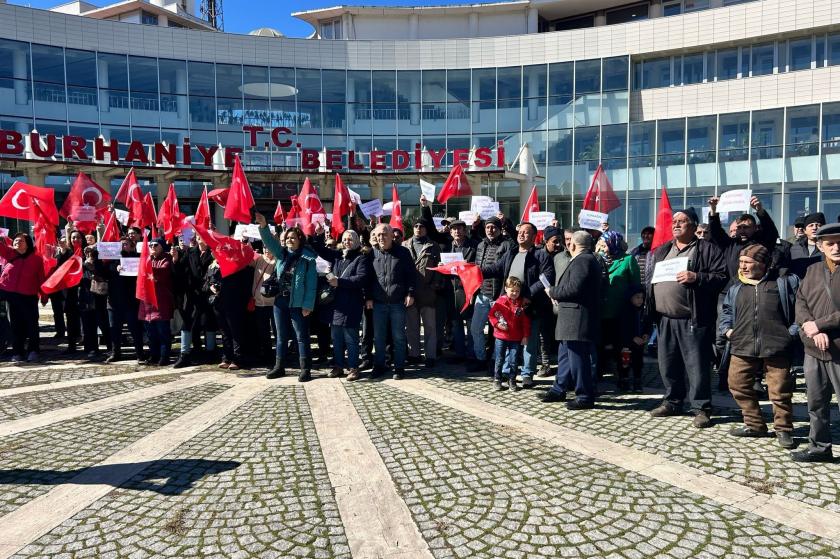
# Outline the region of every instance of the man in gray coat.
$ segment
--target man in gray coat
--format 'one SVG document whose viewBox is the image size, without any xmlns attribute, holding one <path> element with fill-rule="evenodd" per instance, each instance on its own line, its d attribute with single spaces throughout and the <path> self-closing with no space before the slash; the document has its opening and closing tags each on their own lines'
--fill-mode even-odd
<svg viewBox="0 0 840 559">
<path fill-rule="evenodd" d="M 594 241 L 590 234 L 584 231 L 578 231 L 573 234 L 570 249 L 572 258 L 557 284 L 546 291 L 551 299 L 556 302 L 557 314 L 555 337 L 559 342 L 558 359 L 558 369 L 553 386 L 542 398 L 542 402 L 557 402 L 566 400 L 566 387 L 570 379 L 574 381 L 576 399 L 565 404 L 571 410 L 593 409 L 596 394 L 595 379 L 591 364 L 592 342 L 597 340 L 600 321 L 599 316 L 599 307 L 601 296 L 602 267 L 592 252 Z"/>
<path fill-rule="evenodd" d="M 409 363 L 419 363 L 421 359 L 421 340 L 420 323 L 422 319 L 424 329 L 425 365 L 428 368 L 434 367 L 437 353 L 436 320 L 436 304 L 438 293 L 442 288 L 445 277 L 430 269 L 440 264 L 440 246 L 428 237 L 428 230 L 435 225 L 422 218 L 413 225 L 413 236 L 402 243 L 410 251 L 416 270 L 415 304 L 406 309 L 406 329 Z"/>
</svg>

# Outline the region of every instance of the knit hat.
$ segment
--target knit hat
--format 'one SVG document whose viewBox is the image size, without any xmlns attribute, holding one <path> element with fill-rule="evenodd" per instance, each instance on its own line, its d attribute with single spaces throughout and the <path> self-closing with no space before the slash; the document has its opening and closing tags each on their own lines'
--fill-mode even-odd
<svg viewBox="0 0 840 559">
<path fill-rule="evenodd" d="M 804 226 L 808 226 L 811 223 L 817 223 L 821 226 L 826 225 L 826 220 L 824 214 L 821 212 L 816 212 L 806 216 L 804 222 Z"/>
<path fill-rule="evenodd" d="M 751 258 L 756 261 L 765 264 L 768 262 L 769 256 L 769 252 L 767 248 L 760 244 L 751 244 L 740 251 L 739 256 L 743 256 Z"/>
<path fill-rule="evenodd" d="M 560 235 L 560 231 L 557 227 L 549 226 L 544 229 L 543 234 L 545 242 L 549 241 L 552 238 Z"/>
<path fill-rule="evenodd" d="M 689 207 L 689 208 L 677 210 L 672 213 L 675 215 L 678 213 L 683 213 L 695 224 L 701 223 L 696 212 L 693 207 Z"/>
<path fill-rule="evenodd" d="M 501 230 L 502 224 L 501 220 L 497 217 L 496 216 L 492 216 L 485 220 L 485 226 L 489 224 L 491 224 L 495 226 Z"/>
</svg>

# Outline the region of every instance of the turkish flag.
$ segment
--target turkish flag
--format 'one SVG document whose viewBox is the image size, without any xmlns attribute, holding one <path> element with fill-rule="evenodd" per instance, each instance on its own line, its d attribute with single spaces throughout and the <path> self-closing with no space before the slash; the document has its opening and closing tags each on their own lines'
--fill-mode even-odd
<svg viewBox="0 0 840 559">
<path fill-rule="evenodd" d="M 449 199 L 454 197 L 467 196 L 472 195 L 472 191 L 469 185 L 464 171 L 460 164 L 456 162 L 445 182 L 438 193 L 437 199 L 439 203 L 444 203 Z"/>
<path fill-rule="evenodd" d="M 158 304 L 155 288 L 154 276 L 148 242 L 148 233 L 144 231 L 138 267 L 138 272 L 135 295 L 137 299 L 153 307 L 157 308 Z"/>
<path fill-rule="evenodd" d="M 81 256 L 75 255 L 72 256 L 54 271 L 41 286 L 41 292 L 46 295 L 54 293 L 63 289 L 68 289 L 74 287 L 80 283 L 83 273 L 83 261 Z"/>
<path fill-rule="evenodd" d="M 301 213 L 299 204 L 297 200 L 298 198 L 295 194 L 290 196 L 291 203 L 291 207 L 285 221 L 287 227 L 294 227 L 300 224 L 300 213 Z"/>
<path fill-rule="evenodd" d="M 207 188 L 205 186 L 194 216 L 194 222 L 204 228 L 209 230 L 211 223 L 210 210 L 209 205 Z"/>
<path fill-rule="evenodd" d="M 129 208 L 130 208 L 133 201 L 141 201 L 142 195 L 142 191 L 135 175 L 134 169 L 131 169 L 124 179 L 120 186 L 114 199 Z"/>
<path fill-rule="evenodd" d="M 483 275 L 479 266 L 473 263 L 460 261 L 429 268 L 440 273 L 450 275 L 457 275 L 460 279 L 464 288 L 466 296 L 465 306 L 460 311 L 465 312 L 471 303 L 472 298 L 483 282 Z"/>
<path fill-rule="evenodd" d="M 300 208 L 300 222 L 305 235 L 314 235 L 315 224 L 312 219 L 312 215 L 321 214 L 326 215 L 326 212 L 315 189 L 312 186 L 308 178 L 306 178 L 301 191 L 297 199 L 298 204 Z"/>
<path fill-rule="evenodd" d="M 101 240 L 104 242 L 116 242 L 120 240 L 120 233 L 115 213 L 111 213 L 106 221 L 106 225 Z"/>
<path fill-rule="evenodd" d="M 248 224 L 251 224 L 251 209 L 254 205 L 254 199 L 247 179 L 241 165 L 240 158 L 235 156 L 233 175 L 225 209 L 224 217 L 230 220 Z"/>
<path fill-rule="evenodd" d="M 397 188 L 394 183 L 392 186 L 392 209 L 389 224 L 393 229 L 397 229 L 404 232 L 403 223 L 401 212 L 401 202 L 399 198 Z"/>
<path fill-rule="evenodd" d="M 527 201 L 519 223 L 530 222 L 530 218 L 531 212 L 539 212 L 540 209 L 537 190 L 535 185 L 534 185 Z M 543 238 L 543 232 L 539 230 L 535 239 L 535 243 L 539 244 Z"/>
<path fill-rule="evenodd" d="M 276 209 L 273 217 L 274 221 L 277 226 L 283 226 L 285 220 L 285 216 L 281 201 L 278 200 Z"/>
<path fill-rule="evenodd" d="M 230 188 L 220 188 L 211 190 L 208 194 L 209 199 L 212 200 L 220 206 L 224 208 L 226 206 L 230 191 Z"/>
<path fill-rule="evenodd" d="M 608 213 L 616 209 L 621 206 L 621 202 L 616 195 L 610 182 L 601 164 L 599 164 L 593 177 L 592 182 L 584 198 L 582 209 L 604 213 Z"/>
<path fill-rule="evenodd" d="M 142 206 L 141 217 L 138 225 L 141 229 L 146 227 L 150 227 L 154 230 L 157 220 L 154 202 L 151 193 L 146 193 L 143 199 Z"/>
<path fill-rule="evenodd" d="M 167 196 L 161 206 L 157 221 L 158 226 L 164 231 L 164 236 L 167 241 L 172 242 L 176 236 L 181 233 L 184 215 L 180 212 L 174 184 L 170 184 Z"/>
<path fill-rule="evenodd" d="M 33 229 L 35 248 L 36 253 L 41 256 L 44 264 L 45 278 L 49 273 L 55 266 L 57 262 L 55 256 L 57 242 L 56 229 L 56 225 L 49 222 L 49 220 L 41 210 L 39 204 L 35 203 L 33 207 L 34 212 L 37 216 L 33 224 Z M 53 208 L 57 212 L 54 205 Z"/>
<path fill-rule="evenodd" d="M 331 233 L 332 237 L 338 239 L 341 234 L 346 230 L 342 220 L 343 216 L 347 215 L 352 212 L 353 203 L 349 191 L 343 182 L 339 174 L 336 174 L 334 194 L 333 209 L 331 224 Z"/>
<path fill-rule="evenodd" d="M 221 273 L 223 277 L 233 274 L 249 265 L 254 259 L 255 254 L 250 245 L 221 234 L 217 232 L 206 229 L 196 224 L 195 228 L 197 232 L 207 244 L 218 263 Z"/>
<path fill-rule="evenodd" d="M 673 213 L 671 205 L 665 187 L 663 186 L 656 220 L 654 236 L 652 241 L 651 250 L 655 250 L 658 247 L 672 240 L 673 234 L 671 229 Z"/>
<path fill-rule="evenodd" d="M 36 221 L 42 214 L 51 224 L 58 225 L 58 212 L 54 200 L 54 189 L 36 186 L 16 181 L 10 188 L 0 201 L 0 216 L 21 220 Z"/>
<path fill-rule="evenodd" d="M 94 231 L 99 217 L 103 217 L 111 200 L 111 196 L 101 187 L 83 173 L 79 172 L 71 187 L 69 194 L 58 214 L 67 219 L 73 221 L 76 228 L 83 232 L 90 232 Z M 95 216 L 94 220 L 78 219 L 82 214 L 78 213 L 85 207 L 95 207 Z"/>
</svg>

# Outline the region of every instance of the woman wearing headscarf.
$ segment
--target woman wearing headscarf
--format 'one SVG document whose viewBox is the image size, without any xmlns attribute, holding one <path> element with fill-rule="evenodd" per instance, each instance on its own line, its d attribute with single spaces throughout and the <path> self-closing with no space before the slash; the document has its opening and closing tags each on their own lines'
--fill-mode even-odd
<svg viewBox="0 0 840 559">
<path fill-rule="evenodd" d="M 287 324 L 290 318 L 298 345 L 300 365 L 299 382 L 311 380 L 308 319 L 314 308 L 317 288 L 316 254 L 307 246 L 304 234 L 298 229 L 290 229 L 285 232 L 285 247 L 281 245 L 268 229 L 265 217 L 257 211 L 255 217 L 264 246 L 276 256 L 276 274 L 280 286 L 279 293 L 274 300 L 274 317 L 277 330 L 276 353 L 275 367 L 267 373 L 266 378 L 277 378 L 285 375 L 285 354 L 287 350 L 286 345 L 290 335 Z"/>
<path fill-rule="evenodd" d="M 359 234 L 352 230 L 346 230 L 341 237 L 340 250 L 328 249 L 320 239 L 313 238 L 312 246 L 319 256 L 330 263 L 330 271 L 327 275 L 327 283 L 335 289 L 331 321 L 331 331 L 334 361 L 335 365 L 329 374 L 333 378 L 342 376 L 348 368 L 347 380 L 351 381 L 359 379 L 359 337 L 364 305 L 364 288 L 367 282 L 371 268 L 370 258 L 362 249 Z"/>
<path fill-rule="evenodd" d="M 171 337 L 170 322 L 173 316 L 175 303 L 174 296 L 173 262 L 172 257 L 166 250 L 167 246 L 163 237 L 149 242 L 151 265 L 154 281 L 154 287 L 157 300 L 157 306 L 153 306 L 142 301 L 139 302 L 138 318 L 145 323 L 149 343 L 150 353 L 149 357 L 142 364 L 152 365 L 157 364 L 164 366 L 169 364 L 171 349 Z"/>
<path fill-rule="evenodd" d="M 601 316 L 601 337 L 598 360 L 599 366 L 599 376 L 605 370 L 606 359 L 611 358 L 616 361 L 616 372 L 620 364 L 620 318 L 630 296 L 630 289 L 634 286 L 640 284 L 640 270 L 634 257 L 626 252 L 627 246 L 622 235 L 618 231 L 608 230 L 603 232 L 596 245 L 596 251 L 602 258 L 608 271 L 608 283 L 605 287 L 604 291 Z"/>
<path fill-rule="evenodd" d="M 44 264 L 40 255 L 36 254 L 33 239 L 27 233 L 17 233 L 14 238 L 11 247 L 7 245 L 5 237 L 0 236 L 0 258 L 3 262 L 0 278 L 0 290 L 9 307 L 9 316 L 12 326 L 12 336 L 13 362 L 37 361 L 39 348 L 38 310 L 37 306 L 39 289 L 45 278 Z"/>
</svg>

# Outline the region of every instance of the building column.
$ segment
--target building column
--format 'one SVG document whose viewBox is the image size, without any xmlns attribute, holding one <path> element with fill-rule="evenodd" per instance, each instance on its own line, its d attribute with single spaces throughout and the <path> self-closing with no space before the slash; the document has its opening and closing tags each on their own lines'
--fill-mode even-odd
<svg viewBox="0 0 840 559">
<path fill-rule="evenodd" d="M 479 37 L 479 14 L 476 12 L 471 12 L 469 15 L 469 37 Z"/>
<path fill-rule="evenodd" d="M 47 174 L 43 172 L 38 169 L 30 169 L 26 171 L 26 177 L 27 183 L 36 186 L 45 186 L 46 182 Z"/>
<path fill-rule="evenodd" d="M 409 35 L 408 39 L 414 40 L 418 38 L 419 21 L 419 14 L 411 14 L 409 18 Z"/>
<path fill-rule="evenodd" d="M 538 10 L 532 6 L 527 9 L 527 33 L 532 34 L 538 32 L 538 27 L 539 21 Z"/>
<path fill-rule="evenodd" d="M 605 11 L 601 10 L 601 11 L 597 12 L 594 18 L 594 27 L 604 26 L 607 24 L 606 15 Z"/>
<path fill-rule="evenodd" d="M 111 179 L 109 174 L 105 171 L 96 171 L 91 173 L 91 179 L 100 186 L 107 192 L 110 194 L 112 192 L 111 185 Z"/>
<path fill-rule="evenodd" d="M 649 18 L 656 18 L 663 17 L 664 11 L 663 12 L 662 0 L 652 0 L 650 5 L 649 12 Z"/>
</svg>

